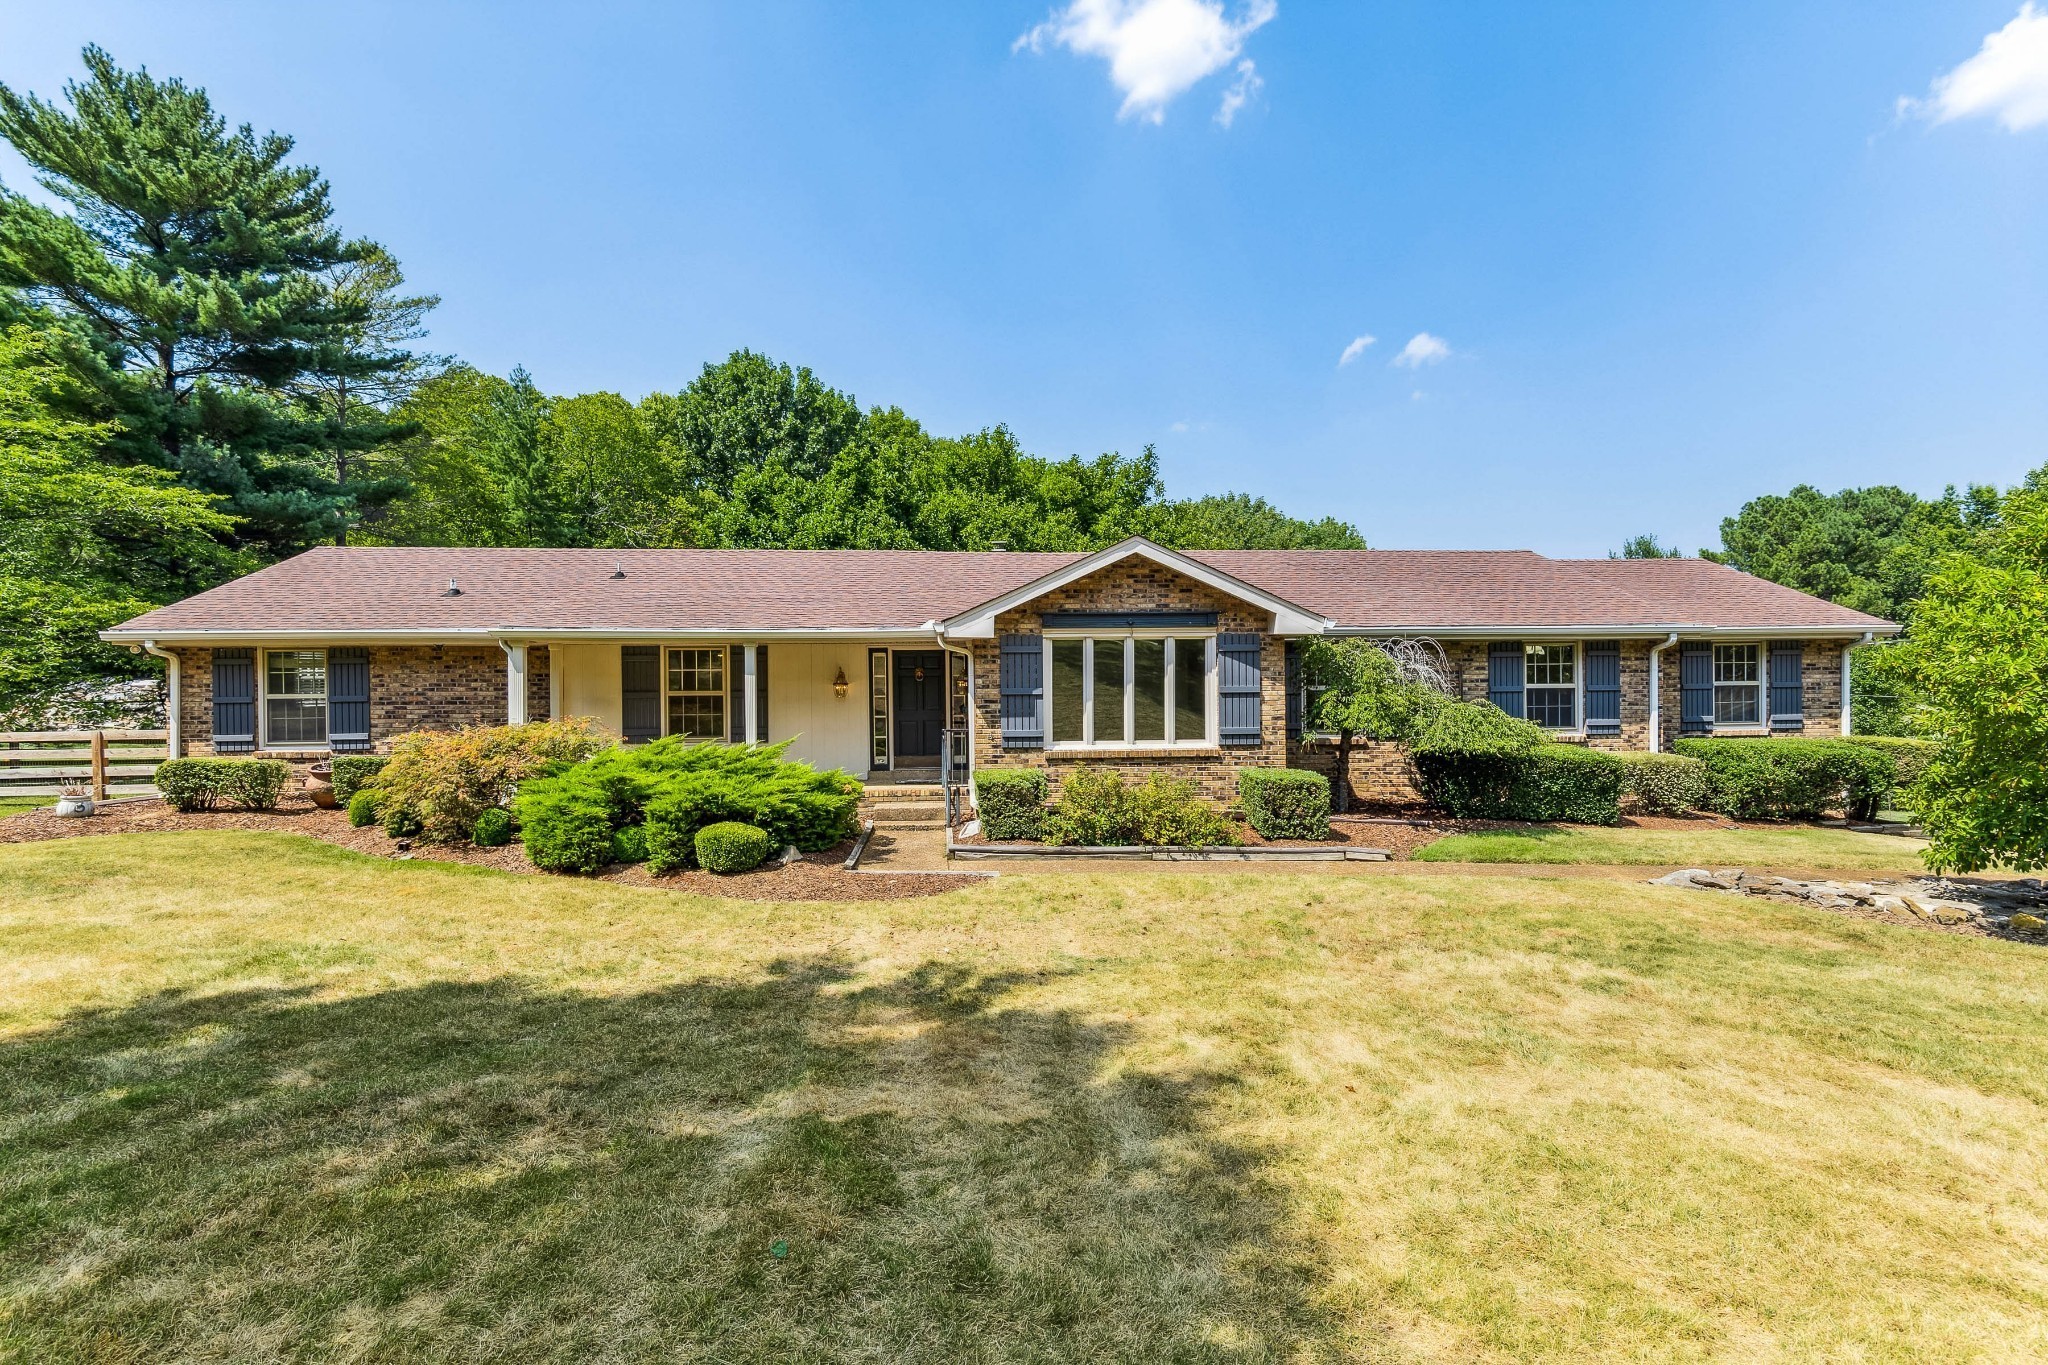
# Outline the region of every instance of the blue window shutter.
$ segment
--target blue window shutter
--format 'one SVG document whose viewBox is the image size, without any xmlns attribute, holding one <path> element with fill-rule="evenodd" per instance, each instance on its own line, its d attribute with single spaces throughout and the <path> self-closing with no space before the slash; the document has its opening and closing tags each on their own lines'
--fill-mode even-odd
<svg viewBox="0 0 2048 1365">
<path fill-rule="evenodd" d="M 1768 717 L 1770 729 L 1774 731 L 1794 731 L 1803 729 L 1803 641 L 1779 641 L 1771 643 L 1768 659 Z"/>
<path fill-rule="evenodd" d="M 1617 735 L 1621 728 L 1621 688 L 1620 645 L 1614 641 L 1593 641 L 1585 644 L 1585 727 L 1588 735 Z"/>
<path fill-rule="evenodd" d="M 1304 727 L 1305 697 L 1302 687 L 1302 647 L 1300 641 L 1290 639 L 1283 642 L 1286 696 L 1285 713 L 1286 735 L 1289 740 L 1300 740 Z"/>
<path fill-rule="evenodd" d="M 728 646 L 726 682 L 728 717 L 726 736 L 733 742 L 745 741 L 745 695 L 744 648 L 739 645 Z"/>
<path fill-rule="evenodd" d="M 329 735 L 330 747 L 337 752 L 366 752 L 372 747 L 370 731 L 370 658 L 368 648 L 334 648 L 327 652 L 328 674 Z"/>
<path fill-rule="evenodd" d="M 1045 702 L 1043 680 L 1043 638 L 1035 635 L 1004 636 L 1000 641 L 999 664 L 1000 717 L 1002 745 L 1006 748 L 1043 748 L 1045 731 Z"/>
<path fill-rule="evenodd" d="M 1519 718 L 1524 717 L 1525 649 L 1520 641 L 1492 643 L 1489 648 L 1488 667 L 1488 701 L 1506 714 Z"/>
<path fill-rule="evenodd" d="M 246 751 L 254 749 L 256 733 L 255 684 L 255 657 L 253 649 L 216 649 L 212 654 L 213 712 L 213 746 L 216 751 Z"/>
<path fill-rule="evenodd" d="M 661 670 L 660 648 L 656 646 L 621 646 L 621 675 L 622 693 L 621 732 L 626 741 L 643 741 L 659 737 L 662 729 Z"/>
<path fill-rule="evenodd" d="M 1224 634 L 1217 637 L 1219 714 L 1218 736 L 1221 744 L 1227 746 L 1255 746 L 1261 743 L 1261 636 L 1254 634 Z"/>
<path fill-rule="evenodd" d="M 1680 644 L 1681 720 L 1681 735 L 1709 735 L 1714 727 L 1712 646 L 1709 642 L 1691 641 Z"/>
<path fill-rule="evenodd" d="M 755 687 L 757 706 L 755 741 L 765 744 L 769 742 L 768 675 L 768 658 L 769 650 L 766 645 L 756 645 L 755 650 L 756 669 L 755 676 Z"/>
</svg>

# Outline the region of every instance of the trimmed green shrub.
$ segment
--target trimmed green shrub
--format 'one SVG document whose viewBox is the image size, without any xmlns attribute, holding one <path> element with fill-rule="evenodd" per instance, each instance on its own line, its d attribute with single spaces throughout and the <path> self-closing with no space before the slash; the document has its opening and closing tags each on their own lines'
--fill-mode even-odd
<svg viewBox="0 0 2048 1365">
<path fill-rule="evenodd" d="M 603 806 L 572 798 L 543 802 L 519 801 L 518 814 L 528 859 L 542 869 L 555 872 L 594 872 L 612 860 L 613 828 L 610 814 Z"/>
<path fill-rule="evenodd" d="M 1888 754 L 1896 764 L 1892 799 L 1901 799 L 1922 777 L 1941 748 L 1935 741 L 1908 737 L 1874 736 L 1845 736 L 1847 742 Z"/>
<path fill-rule="evenodd" d="M 997 768 L 977 770 L 974 776 L 977 807 L 984 835 L 992 841 L 1037 840 L 1043 835 L 1048 785 L 1045 773 L 1038 769 Z"/>
<path fill-rule="evenodd" d="M 349 799 L 347 806 L 347 816 L 350 826 L 361 828 L 378 823 L 384 794 L 374 788 L 357 790 Z"/>
<path fill-rule="evenodd" d="M 763 828 L 774 847 L 793 845 L 808 852 L 829 848 L 852 834 L 862 786 L 839 770 L 821 771 L 781 757 L 788 745 L 740 746 L 670 737 L 628 750 L 614 749 L 522 784 L 513 808 L 524 831 L 536 864 L 556 870 L 591 870 L 609 858 L 612 830 L 641 825 L 649 870 L 662 874 L 695 864 L 695 832 L 708 825 L 731 820 Z"/>
<path fill-rule="evenodd" d="M 1446 700 L 1429 708 L 1409 746 L 1419 789 L 1430 804 L 1457 818 L 1529 819 L 1517 813 L 1516 793 L 1527 755 L 1549 741 L 1540 727 L 1502 712 L 1489 704 Z"/>
<path fill-rule="evenodd" d="M 638 864 L 648 861 L 648 851 L 644 826 L 630 825 L 612 831 L 612 861 L 623 864 Z"/>
<path fill-rule="evenodd" d="M 694 839 L 697 860 L 705 869 L 714 873 L 729 874 L 748 871 L 760 865 L 768 856 L 772 846 L 768 832 L 756 826 L 732 821 L 722 821 L 699 828 Z"/>
<path fill-rule="evenodd" d="M 346 806 L 357 792 L 374 779 L 390 761 L 386 756 L 364 754 L 336 755 L 332 761 L 332 784 L 336 801 Z"/>
<path fill-rule="evenodd" d="M 488 809 L 505 807 L 523 782 L 552 773 L 613 746 L 613 741 L 594 721 L 572 718 L 508 726 L 478 727 L 452 732 L 416 732 L 396 739 L 390 760 L 377 776 L 377 785 L 388 793 L 386 820 L 393 805 L 410 810 L 422 837 L 443 843 L 470 839 L 476 818 Z"/>
<path fill-rule="evenodd" d="M 204 757 L 167 760 L 156 768 L 153 781 L 165 801 L 182 812 L 216 810 L 223 802 L 248 810 L 274 809 L 292 772 L 288 764 L 279 760 Z"/>
<path fill-rule="evenodd" d="M 421 824 L 418 817 L 411 808 L 392 801 L 388 796 L 379 806 L 379 818 L 386 835 L 394 839 L 409 839 L 421 834 Z"/>
<path fill-rule="evenodd" d="M 1272 768 L 1250 768 L 1239 771 L 1237 785 L 1238 795 L 1252 829 L 1265 839 L 1319 840 L 1328 838 L 1331 807 L 1330 781 L 1322 774 L 1300 769 Z"/>
<path fill-rule="evenodd" d="M 472 842 L 479 847 L 499 847 L 510 843 L 513 835 L 513 821 L 511 815 L 501 808 L 493 808 L 481 812 L 473 823 Z"/>
<path fill-rule="evenodd" d="M 1114 846 L 1137 845 L 1201 846 L 1239 842 L 1237 832 L 1218 807 L 1202 798 L 1194 783 L 1155 772 L 1134 788 L 1116 773 L 1083 766 L 1064 777 L 1060 797 L 1046 817 L 1042 838 L 1047 844 L 1069 846 Z"/>
<path fill-rule="evenodd" d="M 1896 763 L 1889 752 L 1841 739 L 1773 738 L 1723 738 L 1681 738 L 1674 747 L 1678 753 L 1701 760 L 1708 772 L 1706 808 L 1739 818 L 1813 818 L 1833 808 L 1867 819 L 1895 785 Z"/>
<path fill-rule="evenodd" d="M 1511 797 L 1516 819 L 1613 826 L 1620 821 L 1619 799 L 1627 779 L 1627 768 L 1615 754 L 1570 744 L 1546 743 L 1526 754 Z"/>
<path fill-rule="evenodd" d="M 1642 811 L 1654 813 L 1677 814 L 1700 809 L 1706 800 L 1708 783 L 1706 766 L 1698 759 L 1671 753 L 1628 752 L 1616 755 L 1625 767 L 1625 791 Z"/>
</svg>

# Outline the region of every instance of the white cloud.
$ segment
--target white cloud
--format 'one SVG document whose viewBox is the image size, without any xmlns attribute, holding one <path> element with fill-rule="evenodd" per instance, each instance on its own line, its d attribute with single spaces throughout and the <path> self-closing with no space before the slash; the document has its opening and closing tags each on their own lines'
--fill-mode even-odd
<svg viewBox="0 0 2048 1365">
<path fill-rule="evenodd" d="M 1370 335 L 1360 335 L 1352 340 L 1342 351 L 1338 363 L 1340 368 L 1353 362 L 1369 347 L 1375 343 L 1376 338 Z"/>
<path fill-rule="evenodd" d="M 1442 338 L 1424 332 L 1415 335 L 1393 359 L 1391 365 L 1416 369 L 1443 361 L 1451 355 L 1451 349 Z"/>
<path fill-rule="evenodd" d="M 1225 90 L 1214 120 L 1225 129 L 1231 127 L 1237 114 L 1264 87 L 1263 79 L 1257 75 L 1254 62 L 1247 58 L 1239 61 L 1237 68 L 1237 79 Z"/>
<path fill-rule="evenodd" d="M 1248 0 L 1237 20 L 1227 17 L 1221 0 L 1073 0 L 1016 40 L 1011 50 L 1042 52 L 1048 44 L 1065 47 L 1076 54 L 1101 57 L 1109 62 L 1111 79 L 1125 97 L 1119 115 L 1162 123 L 1166 107 L 1181 93 L 1239 59 L 1244 39 L 1275 16 L 1277 0 Z M 1249 60 L 1238 65 L 1238 79 L 1225 94 L 1216 119 L 1226 127 L 1262 84 Z"/>
<path fill-rule="evenodd" d="M 1936 123 L 1971 117 L 1993 116 L 2009 131 L 2017 132 L 2048 123 L 2048 15 L 2028 0 L 2011 22 L 1985 38 L 1978 52 L 1951 70 L 1935 78 L 1925 99 L 1901 99 L 1900 113 L 1920 113 Z"/>
</svg>

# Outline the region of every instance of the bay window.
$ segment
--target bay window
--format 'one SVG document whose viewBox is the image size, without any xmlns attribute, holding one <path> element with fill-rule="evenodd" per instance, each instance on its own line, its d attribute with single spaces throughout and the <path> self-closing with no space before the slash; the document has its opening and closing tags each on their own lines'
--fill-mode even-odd
<svg viewBox="0 0 2048 1365">
<path fill-rule="evenodd" d="M 1114 747 L 1211 744 L 1213 641 L 1207 637 L 1135 635 L 1047 636 L 1049 742 L 1057 746 Z"/>
<path fill-rule="evenodd" d="M 1577 724 L 1577 691 L 1576 646 L 1569 644 L 1534 644 L 1526 646 L 1524 661 L 1525 714 L 1528 720 L 1548 729 L 1574 729 Z"/>
<path fill-rule="evenodd" d="M 666 683 L 666 733 L 702 740 L 723 740 L 726 730 L 725 647 L 716 646 L 705 648 L 672 648 L 667 650 Z"/>
<path fill-rule="evenodd" d="M 1761 725 L 1764 715 L 1762 698 L 1763 676 L 1760 646 L 1753 644 L 1718 644 L 1713 647 L 1713 719 L 1717 726 Z"/>
<path fill-rule="evenodd" d="M 268 650 L 263 652 L 266 666 L 264 694 L 266 743 L 273 748 L 316 747 L 326 745 L 328 734 L 328 670 L 325 650 Z"/>
</svg>

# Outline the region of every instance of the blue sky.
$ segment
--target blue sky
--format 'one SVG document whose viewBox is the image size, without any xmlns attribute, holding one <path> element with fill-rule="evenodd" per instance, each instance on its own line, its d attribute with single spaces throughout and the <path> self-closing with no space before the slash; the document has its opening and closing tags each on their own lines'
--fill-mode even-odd
<svg viewBox="0 0 2048 1365">
<path fill-rule="evenodd" d="M 1134 0 L 904 5 L 109 5 L 75 2 L 0 12 L 0 81 L 54 96 L 87 43 L 207 87 L 228 117 L 291 133 L 330 178 L 345 227 L 389 244 L 418 286 L 444 295 L 431 344 L 498 373 L 523 362 L 550 391 L 673 389 L 737 346 L 757 348 L 950 434 L 1005 422 L 1038 454 L 1158 448 L 1172 493 L 1250 490 L 1297 513 L 1353 519 L 1373 544 L 1601 553 L 1639 530 L 1697 549 L 1748 496 L 1794 485 L 2010 483 L 2048 458 L 2048 14 L 1996 2 L 1543 6 Z M 24 185 L 21 163 L 0 151 L 0 180 Z"/>
</svg>

